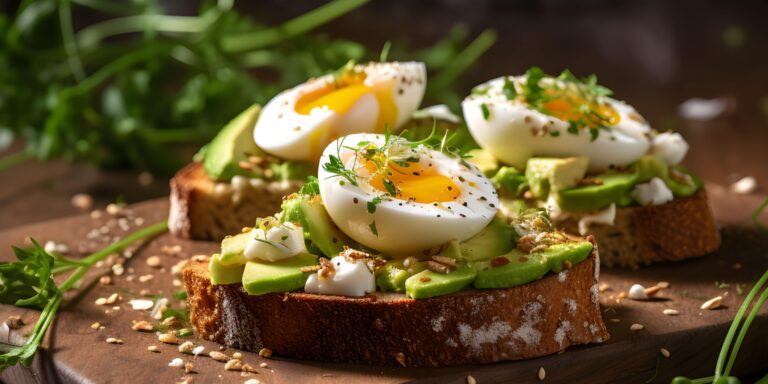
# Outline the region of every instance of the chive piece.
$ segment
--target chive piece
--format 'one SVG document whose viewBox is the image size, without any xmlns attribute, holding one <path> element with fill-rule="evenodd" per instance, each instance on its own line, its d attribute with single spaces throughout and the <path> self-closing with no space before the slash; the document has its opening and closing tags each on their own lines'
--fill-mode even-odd
<svg viewBox="0 0 768 384">
<path fill-rule="evenodd" d="M 378 233 L 375 220 L 370 223 L 369 227 L 371 231 L 374 235 L 378 236 Z"/>
<path fill-rule="evenodd" d="M 763 203 L 759 205 L 752 215 L 752 219 L 758 229 L 768 232 L 768 228 L 762 224 L 760 220 L 760 216 L 768 207 L 768 198 L 766 198 L 766 199 Z"/>
<path fill-rule="evenodd" d="M 735 362 L 736 357 L 745 336 L 754 318 L 760 310 L 765 302 L 768 298 L 768 288 L 762 292 L 762 293 L 752 308 L 747 318 L 741 328 L 738 336 L 735 342 L 730 355 L 729 360 L 723 373 L 723 376 L 729 376 L 731 370 Z M 753 289 L 753 291 L 762 289 L 764 284 L 757 283 Z M 768 271 L 766 271 L 763 278 L 768 278 Z M 744 303 L 747 303 L 746 298 Z"/>
<path fill-rule="evenodd" d="M 490 112 L 487 105 L 484 103 L 482 103 L 481 106 L 482 113 L 484 118 L 486 121 L 489 120 L 490 114 Z"/>
</svg>

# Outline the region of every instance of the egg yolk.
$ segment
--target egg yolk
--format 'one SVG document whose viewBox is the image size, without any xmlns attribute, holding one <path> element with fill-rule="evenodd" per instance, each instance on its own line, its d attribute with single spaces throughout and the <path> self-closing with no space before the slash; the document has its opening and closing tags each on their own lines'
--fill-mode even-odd
<svg viewBox="0 0 768 384">
<path fill-rule="evenodd" d="M 580 97 L 565 95 L 561 96 L 550 100 L 544 103 L 543 107 L 547 114 L 558 118 L 564 121 L 584 121 L 587 127 L 610 126 L 620 123 L 620 116 L 617 111 L 608 105 L 603 103 L 590 103 Z"/>
<path fill-rule="evenodd" d="M 433 166 L 423 167 L 419 162 L 412 162 L 406 166 L 390 163 L 387 169 L 387 180 L 391 181 L 397 191 L 397 198 L 422 203 L 434 203 L 454 201 L 461 195 L 460 187 L 454 183 L 451 178 L 441 174 Z M 384 182 L 384 175 L 376 173 L 369 181 L 370 185 L 381 192 L 387 192 Z M 365 167 L 371 172 L 376 172 L 376 166 L 371 162 L 366 162 Z"/>
<path fill-rule="evenodd" d="M 342 115 L 348 112 L 357 102 L 360 98 L 368 94 L 373 94 L 378 103 L 379 111 L 376 124 L 373 133 L 383 133 L 388 126 L 390 130 L 394 130 L 398 114 L 398 110 L 392 95 L 392 86 L 386 84 L 369 87 L 363 83 L 366 77 L 364 73 L 354 73 L 340 77 L 335 83 L 329 83 L 328 86 L 303 95 L 294 106 L 297 113 L 308 115 L 312 109 L 326 107 Z"/>
</svg>

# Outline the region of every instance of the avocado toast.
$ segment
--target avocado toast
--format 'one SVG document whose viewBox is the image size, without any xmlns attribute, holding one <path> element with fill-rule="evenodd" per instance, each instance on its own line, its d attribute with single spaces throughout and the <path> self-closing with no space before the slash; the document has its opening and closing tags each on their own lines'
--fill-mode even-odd
<svg viewBox="0 0 768 384">
<path fill-rule="evenodd" d="M 602 342 L 610 338 L 601 319 L 598 298 L 599 255 L 593 239 L 575 236 L 554 229 L 544 209 L 525 209 L 513 218 L 498 214 L 499 199 L 488 178 L 457 154 L 446 151 L 438 137 L 412 142 L 395 135 L 349 135 L 328 146 L 321 159 L 318 178 L 311 178 L 299 192 L 286 197 L 278 214 L 258 219 L 255 225 L 222 240 L 221 253 L 191 261 L 184 271 L 191 321 L 202 337 L 245 350 L 271 349 L 276 355 L 317 360 L 380 365 L 434 366 L 481 363 L 528 358 L 564 351 L 569 345 Z"/>
<path fill-rule="evenodd" d="M 423 62 L 383 62 L 357 65 L 351 63 L 334 73 L 313 79 L 280 93 L 262 108 L 256 104 L 232 120 L 196 157 L 196 162 L 180 170 L 171 181 L 171 206 L 169 222 L 171 232 L 182 237 L 204 240 L 221 240 L 224 236 L 252 223 L 254 217 L 269 215 L 279 209 L 282 196 L 296 191 L 316 165 L 321 151 L 331 141 L 346 134 L 360 132 L 382 132 L 387 128 L 398 131 L 411 120 L 411 116 L 420 104 L 426 83 L 426 72 Z"/>
<path fill-rule="evenodd" d="M 493 181 L 501 194 L 504 214 L 513 216 L 523 207 L 546 207 L 559 227 L 583 234 L 592 233 L 600 244 L 604 265 L 632 267 L 663 261 L 675 261 L 707 254 L 719 248 L 720 235 L 709 207 L 701 178 L 680 164 L 688 150 L 688 144 L 679 133 L 658 132 L 629 104 L 610 98 L 611 91 L 597 84 L 596 76 L 579 79 L 567 71 L 556 77 L 546 75 L 536 67 L 521 76 L 506 76 L 478 85 L 462 104 L 469 131 L 482 148 L 471 153 L 472 159 Z"/>
</svg>

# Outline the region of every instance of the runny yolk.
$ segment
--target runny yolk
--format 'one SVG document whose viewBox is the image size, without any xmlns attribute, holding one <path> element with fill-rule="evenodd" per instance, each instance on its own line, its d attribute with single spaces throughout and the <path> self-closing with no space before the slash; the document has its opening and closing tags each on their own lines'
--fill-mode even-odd
<svg viewBox="0 0 768 384">
<path fill-rule="evenodd" d="M 397 192 L 397 198 L 422 203 L 429 203 L 455 201 L 461 194 L 460 187 L 454 183 L 452 179 L 439 173 L 434 167 L 424 167 L 419 163 L 413 162 L 406 167 L 390 162 L 387 172 L 387 179 L 393 183 Z M 387 192 L 384 182 L 384 176 L 380 173 L 376 173 L 369 181 L 374 188 L 382 192 Z M 376 172 L 376 166 L 369 161 L 365 166 L 370 172 Z"/>
<path fill-rule="evenodd" d="M 587 123 L 587 127 L 610 126 L 615 125 L 619 123 L 621 119 L 617 111 L 608 105 L 604 104 L 592 103 L 587 105 L 589 110 L 597 114 L 597 115 L 590 113 L 585 114 L 579 107 L 588 103 L 580 97 L 571 97 L 567 95 L 563 95 L 563 97 L 555 98 L 544 103 L 544 108 L 549 115 L 556 117 L 564 121 L 575 121 L 582 120 Z"/>
<path fill-rule="evenodd" d="M 296 113 L 308 115 L 313 108 L 326 107 L 342 115 L 347 113 L 357 102 L 360 98 L 368 94 L 373 94 L 378 103 L 379 109 L 376 124 L 372 133 L 383 133 L 388 126 L 390 130 L 394 130 L 398 114 L 398 110 L 392 95 L 392 87 L 387 84 L 371 87 L 362 83 L 365 79 L 364 73 L 354 76 L 346 76 L 335 83 L 309 93 L 302 95 L 295 105 Z"/>
</svg>

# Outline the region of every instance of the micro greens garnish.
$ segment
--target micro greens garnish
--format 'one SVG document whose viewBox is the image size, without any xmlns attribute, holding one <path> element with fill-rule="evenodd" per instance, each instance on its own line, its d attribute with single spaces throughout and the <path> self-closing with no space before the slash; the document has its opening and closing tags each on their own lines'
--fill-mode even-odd
<svg viewBox="0 0 768 384">
<path fill-rule="evenodd" d="M 279 250 L 281 250 L 277 243 L 265 239 L 257 238 L 259 237 L 254 237 L 253 240 L 263 243 L 267 244 Z"/>
<path fill-rule="evenodd" d="M 299 195 L 303 195 L 311 197 L 320 194 L 319 188 L 319 184 L 318 179 L 314 176 L 308 176 L 306 183 L 298 192 Z"/>
<path fill-rule="evenodd" d="M 378 236 L 378 231 L 377 229 L 375 220 L 370 223 L 369 227 L 372 233 L 376 236 Z"/>
<path fill-rule="evenodd" d="M 557 117 L 561 114 L 568 116 L 578 116 L 567 121 L 569 125 L 567 132 L 571 134 L 578 135 L 582 129 L 588 129 L 591 141 L 597 140 L 601 129 L 607 129 L 611 122 L 610 118 L 606 116 L 597 109 L 602 98 L 612 95 L 611 90 L 598 84 L 596 75 L 591 75 L 583 79 L 579 79 L 566 69 L 557 77 L 549 81 L 543 81 L 547 76 L 539 67 L 532 67 L 525 74 L 526 82 L 521 86 L 523 99 L 530 107 L 548 115 Z M 502 92 L 510 100 L 518 97 L 514 83 L 505 78 Z M 549 110 L 548 102 L 561 100 L 569 105 L 570 110 L 566 112 Z"/>
<path fill-rule="evenodd" d="M 32 240 L 32 247 L 28 249 L 12 247 L 18 261 L 0 264 L 0 303 L 40 309 L 41 314 L 31 334 L 23 345 L 12 347 L 0 356 L 0 371 L 8 367 L 18 364 L 30 365 L 48 329 L 53 322 L 62 302 L 64 293 L 78 287 L 84 275 L 97 263 L 111 254 L 121 251 L 134 242 L 153 237 L 166 231 L 168 227 L 166 221 L 139 230 L 108 246 L 101 250 L 82 259 L 71 259 L 60 256 L 55 257 L 44 250 L 37 241 Z M 60 286 L 56 286 L 53 276 L 69 271 L 73 271 Z"/>
<path fill-rule="evenodd" d="M 380 62 L 386 62 L 390 51 L 391 45 L 391 40 L 390 42 L 389 40 L 385 42 L 380 54 L 379 59 Z"/>
<path fill-rule="evenodd" d="M 340 160 L 340 152 L 343 147 L 344 139 L 337 141 L 336 155 L 329 155 L 328 162 L 323 164 L 323 169 L 328 172 L 345 179 L 353 185 L 357 187 L 357 176 L 354 170 L 349 169 L 345 167 L 344 163 Z"/>
<path fill-rule="evenodd" d="M 372 214 L 375 213 L 377 205 L 380 204 L 383 200 L 381 196 L 377 196 L 371 201 L 367 203 L 367 208 L 368 212 Z"/>
</svg>

